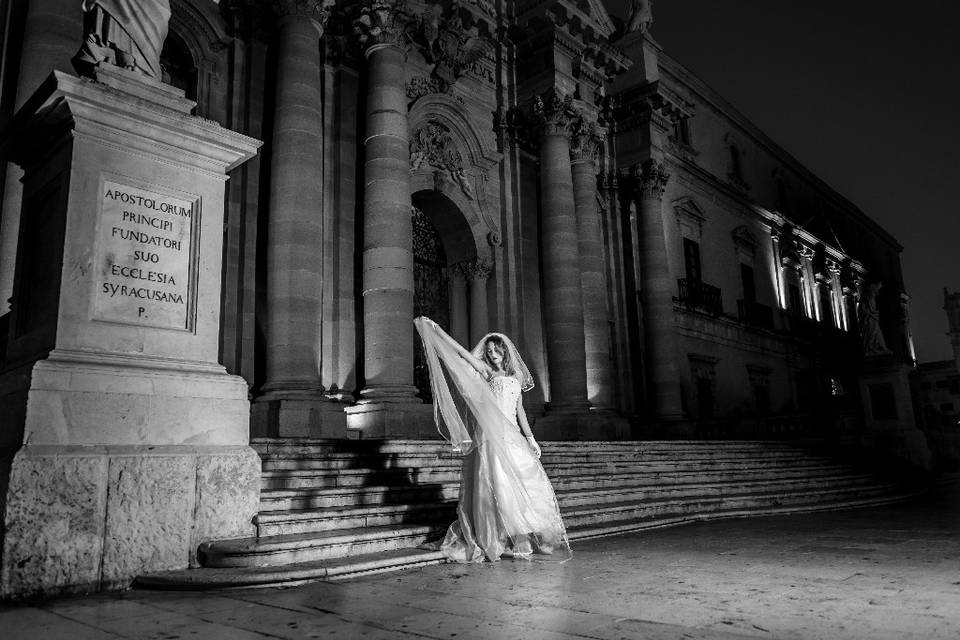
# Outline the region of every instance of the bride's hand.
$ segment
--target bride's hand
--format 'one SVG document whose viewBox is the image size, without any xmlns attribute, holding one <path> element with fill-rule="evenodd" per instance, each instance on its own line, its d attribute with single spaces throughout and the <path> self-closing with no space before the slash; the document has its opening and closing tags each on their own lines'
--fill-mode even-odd
<svg viewBox="0 0 960 640">
<path fill-rule="evenodd" d="M 531 437 L 526 438 L 533 452 L 539 460 L 540 459 L 542 454 L 541 449 L 537 442 Z"/>
</svg>

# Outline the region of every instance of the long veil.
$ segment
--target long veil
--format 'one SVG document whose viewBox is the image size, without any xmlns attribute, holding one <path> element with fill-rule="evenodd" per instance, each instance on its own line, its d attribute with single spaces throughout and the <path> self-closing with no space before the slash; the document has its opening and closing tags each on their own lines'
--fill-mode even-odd
<svg viewBox="0 0 960 640">
<path fill-rule="evenodd" d="M 504 414 L 487 382 L 445 339 L 441 329 L 429 319 L 421 317 L 413 321 L 422 339 L 428 364 L 438 430 L 464 458 L 462 469 L 458 519 L 449 529 L 442 548 L 451 559 L 466 562 L 478 562 L 486 558 L 494 561 L 504 554 L 539 560 L 565 560 L 571 557 L 569 544 L 554 492 L 540 462 L 532 452 L 514 420 Z"/>
</svg>

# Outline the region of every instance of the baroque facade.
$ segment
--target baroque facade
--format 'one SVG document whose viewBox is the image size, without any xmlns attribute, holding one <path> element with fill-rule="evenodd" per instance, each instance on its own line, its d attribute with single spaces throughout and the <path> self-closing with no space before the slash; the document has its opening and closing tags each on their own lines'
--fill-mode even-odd
<svg viewBox="0 0 960 640">
<path fill-rule="evenodd" d="M 515 337 L 538 383 L 526 404 L 540 439 L 760 435 L 815 428 L 856 430 L 864 420 L 858 378 L 863 362 L 858 293 L 867 281 L 884 284 L 876 300 L 880 334 L 890 360 L 910 367 L 913 359 L 898 242 L 859 209 L 816 177 L 659 46 L 649 31 L 649 6 L 626 21 L 613 20 L 600 0 L 342 0 L 172 0 L 170 29 L 161 58 L 164 80 L 196 102 L 195 115 L 265 142 L 257 156 L 231 171 L 225 188 L 218 361 L 249 386 L 251 436 L 344 438 L 423 437 L 435 435 L 423 364 L 411 320 L 429 314 L 465 345 L 494 329 Z M 6 125 L 53 69 L 69 73 L 83 27 L 79 3 L 67 0 L 4 3 L 0 117 Z M 5 162 L 0 237 L 0 300 L 13 295 L 21 217 L 22 170 Z M 23 443 L 23 430 L 4 426 L 0 436 L 5 470 Z M 8 337 L 0 337 L 0 360 L 5 371 L 22 364 L 5 359 Z M 10 328 L 9 313 L 0 319 L 4 335 Z"/>
</svg>

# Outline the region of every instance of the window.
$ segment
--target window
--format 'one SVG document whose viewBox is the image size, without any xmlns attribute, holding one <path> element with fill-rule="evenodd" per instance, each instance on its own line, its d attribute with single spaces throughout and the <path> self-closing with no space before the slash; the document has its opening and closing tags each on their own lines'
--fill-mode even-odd
<svg viewBox="0 0 960 640">
<path fill-rule="evenodd" d="M 741 263 L 740 266 L 741 276 L 741 280 L 743 288 L 743 299 L 746 304 L 751 305 L 756 303 L 756 291 L 754 273 L 754 269 L 749 265 Z"/>
<path fill-rule="evenodd" d="M 689 118 L 682 118 L 675 121 L 671 132 L 671 140 L 675 143 L 686 146 L 691 146 L 691 135 L 689 123 Z"/>
<path fill-rule="evenodd" d="M 708 378 L 700 377 L 696 379 L 696 387 L 698 411 L 698 419 L 701 421 L 708 421 L 713 417 L 714 405 L 713 381 Z"/>
<path fill-rule="evenodd" d="M 729 145 L 730 165 L 729 178 L 734 182 L 740 184 L 744 183 L 742 168 L 741 152 L 736 145 Z"/>
<path fill-rule="evenodd" d="M 689 280 L 698 282 L 702 280 L 702 276 L 699 244 L 688 238 L 683 238 L 683 245 L 685 268 L 686 277 Z"/>
</svg>

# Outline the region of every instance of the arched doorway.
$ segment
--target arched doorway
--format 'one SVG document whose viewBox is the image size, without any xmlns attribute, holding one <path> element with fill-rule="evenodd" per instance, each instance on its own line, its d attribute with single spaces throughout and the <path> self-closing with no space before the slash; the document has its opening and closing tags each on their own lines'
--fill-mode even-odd
<svg viewBox="0 0 960 640">
<path fill-rule="evenodd" d="M 449 328 L 449 294 L 447 278 L 447 260 L 440 234 L 427 216 L 421 210 L 414 206 L 412 210 L 414 266 L 414 317 L 426 315 L 445 328 Z M 414 369 L 414 383 L 425 402 L 432 402 L 427 364 L 420 340 L 417 336 L 415 340 Z"/>
<path fill-rule="evenodd" d="M 422 189 L 412 194 L 412 214 L 414 266 L 414 316 L 425 315 L 431 318 L 452 335 L 457 336 L 453 330 L 455 307 L 465 319 L 466 303 L 463 287 L 460 287 L 460 296 L 452 295 L 450 268 L 477 258 L 477 244 L 475 234 L 463 212 L 452 199 L 434 189 Z M 414 383 L 425 402 L 432 402 L 427 365 L 419 336 L 414 337 Z M 458 339 L 466 341 L 466 334 Z"/>
</svg>

